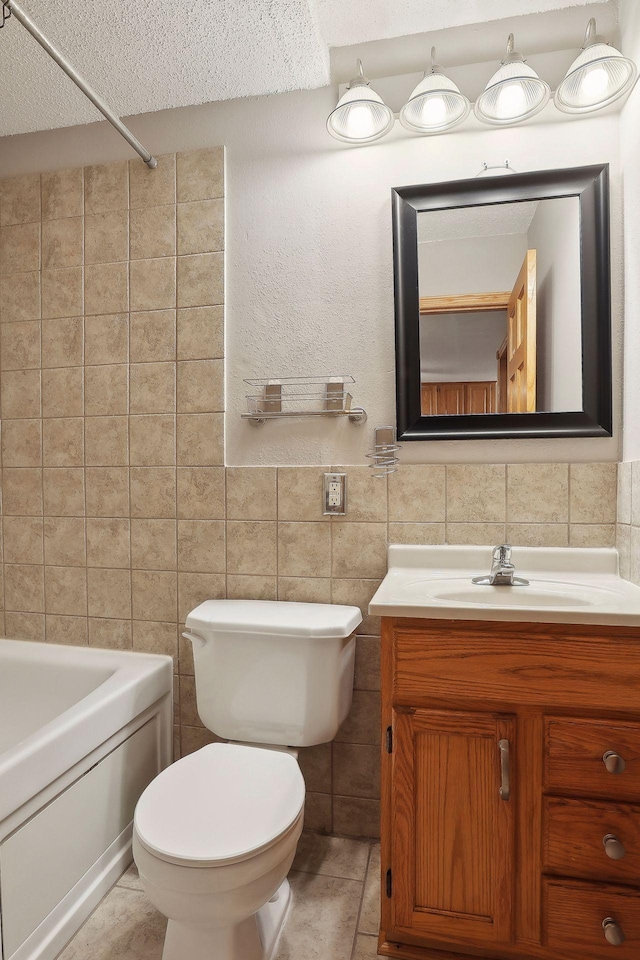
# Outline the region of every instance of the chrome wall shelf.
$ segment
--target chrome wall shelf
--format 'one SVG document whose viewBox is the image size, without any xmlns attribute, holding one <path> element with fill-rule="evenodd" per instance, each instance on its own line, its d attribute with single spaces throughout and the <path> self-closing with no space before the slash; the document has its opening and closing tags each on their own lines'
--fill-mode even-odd
<svg viewBox="0 0 640 960">
<path fill-rule="evenodd" d="M 247 379 L 243 381 L 253 388 L 258 388 L 256 392 L 247 395 L 248 412 L 241 414 L 242 419 L 246 419 L 255 425 L 262 425 L 269 420 L 292 418 L 331 417 L 348 417 L 350 422 L 361 424 L 366 422 L 367 415 L 364 409 L 353 405 L 353 398 L 347 387 L 355 382 L 351 376 L 336 376 L 334 377 L 293 377 L 273 379 Z"/>
</svg>

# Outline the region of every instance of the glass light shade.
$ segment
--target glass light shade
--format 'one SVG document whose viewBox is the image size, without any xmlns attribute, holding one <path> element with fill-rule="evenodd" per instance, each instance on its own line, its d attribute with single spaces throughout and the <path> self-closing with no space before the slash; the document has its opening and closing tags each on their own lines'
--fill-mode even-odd
<svg viewBox="0 0 640 960">
<path fill-rule="evenodd" d="M 327 130 L 335 139 L 352 143 L 368 143 L 381 138 L 391 130 L 394 124 L 394 114 L 377 93 L 370 89 L 365 79 L 354 80 L 327 119 Z"/>
<path fill-rule="evenodd" d="M 408 101 L 403 107 L 400 114 L 400 121 L 406 129 L 419 133 L 436 134 L 450 129 L 463 121 L 470 112 L 470 102 L 460 91 L 456 84 L 440 72 L 431 72 L 417 85 Z"/>
<path fill-rule="evenodd" d="M 484 122 L 495 125 L 507 125 L 521 122 L 533 116 L 543 109 L 549 101 L 551 93 L 549 85 L 538 77 L 535 71 L 520 59 L 506 60 L 488 82 L 487 86 L 476 102 L 474 109 L 476 117 Z"/>
<path fill-rule="evenodd" d="M 637 75 L 636 65 L 613 47 L 604 42 L 596 41 L 585 48 L 575 60 L 555 93 L 554 102 L 558 109 L 566 113 L 579 114 L 598 110 L 612 103 L 629 91 L 635 82 Z"/>
</svg>

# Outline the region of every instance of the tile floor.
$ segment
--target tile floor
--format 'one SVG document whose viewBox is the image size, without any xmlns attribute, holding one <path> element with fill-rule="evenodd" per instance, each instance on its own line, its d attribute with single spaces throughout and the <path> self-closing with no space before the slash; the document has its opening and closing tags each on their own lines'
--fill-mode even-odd
<svg viewBox="0 0 640 960">
<path fill-rule="evenodd" d="M 377 957 L 377 938 L 379 918 L 379 881 L 380 863 L 379 844 L 369 842 L 303 833 L 289 878 L 293 892 L 293 906 L 280 942 L 276 960 L 372 960 Z M 161 960 L 166 920 L 150 904 L 142 891 L 135 867 L 131 866 L 111 890 L 60 955 L 58 960 Z"/>
</svg>

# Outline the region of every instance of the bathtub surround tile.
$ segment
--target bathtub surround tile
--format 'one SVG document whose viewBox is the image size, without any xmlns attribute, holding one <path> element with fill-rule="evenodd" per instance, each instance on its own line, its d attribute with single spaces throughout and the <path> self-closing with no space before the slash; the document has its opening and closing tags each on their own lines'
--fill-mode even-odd
<svg viewBox="0 0 640 960">
<path fill-rule="evenodd" d="M 0 346 L 1 370 L 22 370 L 32 368 L 41 368 L 41 321 L 28 321 L 26 322 L 3 323 L 0 328 Z"/>
<path fill-rule="evenodd" d="M 42 341 L 42 364 L 43 368 L 82 366 L 84 359 L 84 342 L 83 317 L 47 319 L 43 321 L 41 331 Z"/>
<path fill-rule="evenodd" d="M 557 522 L 564 523 L 569 520 L 569 464 L 538 464 L 526 463 L 524 464 L 510 464 L 507 469 L 508 520 L 512 522 Z"/>
<path fill-rule="evenodd" d="M 41 310 L 43 319 L 54 318 L 63 318 L 83 315 L 84 294 L 83 289 L 83 267 L 75 267 L 43 270 L 41 277 Z M 107 312 L 104 310 L 96 312 Z"/>
<path fill-rule="evenodd" d="M 129 459 L 129 434 L 130 428 L 129 419 L 125 416 L 103 416 L 99 417 L 85 417 L 84 428 L 86 451 L 86 466 L 123 466 L 127 464 Z"/>
<path fill-rule="evenodd" d="M 176 263 L 174 258 L 168 257 L 131 261 L 130 266 L 131 297 L 130 302 L 131 311 L 146 311 L 176 307 Z"/>
<path fill-rule="evenodd" d="M 178 308 L 224 304 L 224 253 L 206 253 L 195 255 L 177 257 L 177 304 Z"/>
<path fill-rule="evenodd" d="M 46 516 L 56 517 L 69 516 L 81 517 L 85 515 L 85 477 L 83 468 L 44 468 L 43 473 L 43 484 L 44 512 Z"/>
<path fill-rule="evenodd" d="M 3 539 L 4 563 L 13 564 L 40 564 L 44 563 L 43 540 L 43 520 L 38 517 L 12 517 L 4 516 L 3 521 Z"/>
<path fill-rule="evenodd" d="M 172 362 L 147 362 L 145 363 L 131 363 L 130 368 L 130 400 L 129 411 L 133 414 L 151 414 L 174 413 L 176 408 L 176 365 Z"/>
<path fill-rule="evenodd" d="M 223 521 L 194 520 L 178 520 L 178 569 L 182 572 L 211 573 L 225 573 L 226 569 L 225 554 L 225 525 Z"/>
<path fill-rule="evenodd" d="M 277 520 L 276 467 L 228 467 L 226 471 L 226 507 L 228 520 Z"/>
<path fill-rule="evenodd" d="M 42 417 L 49 418 L 82 417 L 84 410 L 84 376 L 83 367 L 62 367 L 42 371 Z"/>
<path fill-rule="evenodd" d="M 0 226 L 0 274 L 10 274 L 40 270 L 40 244 L 41 228 L 38 222 Z"/>
<path fill-rule="evenodd" d="M 178 465 L 185 466 L 189 465 L 200 466 L 222 464 L 224 457 L 224 415 L 220 413 L 177 415 L 176 422 L 176 457 Z"/>
<path fill-rule="evenodd" d="M 6 420 L 3 425 L 2 442 L 2 459 L 3 467 L 38 467 L 42 465 L 42 422 L 38 420 Z"/>
<path fill-rule="evenodd" d="M 0 376 L 0 392 L 3 416 L 8 419 L 15 418 L 24 418 L 29 419 L 41 417 L 41 373 L 38 369 L 29 370 L 3 371 Z"/>
<path fill-rule="evenodd" d="M 85 266 L 84 287 L 84 302 L 86 315 L 99 315 L 126 312 L 129 308 L 129 283 L 128 266 L 126 262 L 113 262 L 90 265 Z"/>
<path fill-rule="evenodd" d="M 131 260 L 140 260 L 167 257 L 174 257 L 176 253 L 176 212 L 174 204 L 167 204 L 162 206 L 135 208 L 130 211 L 130 254 Z"/>
<path fill-rule="evenodd" d="M 156 157 L 158 163 L 156 168 L 151 170 L 137 159 L 129 160 L 129 198 L 131 209 L 153 207 L 164 204 L 174 204 L 176 199 L 175 185 L 176 181 L 176 158 L 174 154 L 167 154 Z"/>
<path fill-rule="evenodd" d="M 83 194 L 84 172 L 83 168 L 70 168 L 42 174 L 41 179 L 41 192 L 42 214 L 43 220 L 82 216 L 84 211 L 84 198 Z"/>
<path fill-rule="evenodd" d="M 117 313 L 85 318 L 85 363 L 89 365 L 110 364 L 119 364 L 126 363 L 128 359 L 129 323 L 128 313 Z"/>
<path fill-rule="evenodd" d="M 87 554 L 87 563 L 89 567 L 129 568 L 131 564 L 131 552 L 130 545 L 131 539 L 130 520 L 122 518 L 91 518 L 86 520 Z"/>
<path fill-rule="evenodd" d="M 178 619 L 183 624 L 188 613 L 201 603 L 208 599 L 225 599 L 225 576 L 221 574 L 209 574 L 178 572 Z M 190 652 L 191 646 L 189 641 L 184 641 L 185 649 Z M 180 642 L 182 658 L 182 639 Z"/>
<path fill-rule="evenodd" d="M 85 522 L 83 518 L 57 517 L 44 519 L 44 545 L 45 563 L 57 566 L 84 566 L 87 560 L 86 553 Z"/>
<path fill-rule="evenodd" d="M 131 576 L 133 619 L 138 620 L 157 620 L 167 622 L 177 622 L 177 577 L 175 572 L 169 572 L 133 570 Z"/>
<path fill-rule="evenodd" d="M 240 600 L 244 599 L 267 600 L 278 600 L 277 589 L 277 578 L 273 576 L 238 575 L 228 574 L 226 595 L 228 599 Z"/>
<path fill-rule="evenodd" d="M 222 412 L 224 408 L 224 360 L 195 360 L 193 361 L 178 361 L 177 366 L 177 409 L 179 413 L 187 413 Z"/>
<path fill-rule="evenodd" d="M 45 642 L 45 615 L 40 613 L 31 613 L 15 612 L 6 610 L 4 615 L 5 619 L 5 634 L 8 638 L 28 640 L 39 642 Z"/>
<path fill-rule="evenodd" d="M 35 222 L 41 220 L 40 191 L 40 174 L 28 174 L 13 177 L 0 181 L 0 226 L 20 223 Z"/>
<path fill-rule="evenodd" d="M 47 614 L 45 618 L 46 642 L 60 644 L 83 646 L 88 644 L 88 621 L 86 617 L 51 615 Z"/>
<path fill-rule="evenodd" d="M 178 632 L 176 623 L 152 622 L 133 620 L 133 650 L 138 652 L 171 656 L 177 664 L 178 652 Z"/>
<path fill-rule="evenodd" d="M 16 611 L 26 613 L 43 613 L 45 609 L 44 567 L 40 565 L 9 564 L 5 562 L 4 567 L 4 602 L 6 611 Z"/>
<path fill-rule="evenodd" d="M 118 364 L 114 365 L 85 366 L 85 395 L 84 412 L 86 417 L 97 416 L 109 416 L 126 415 L 128 411 L 129 368 L 127 364 Z"/>
<path fill-rule="evenodd" d="M 129 429 L 131 448 L 131 464 L 137 466 L 164 466 L 174 465 L 176 461 L 175 446 L 175 417 L 170 415 L 129 416 Z"/>
<path fill-rule="evenodd" d="M 162 310 L 135 312 L 130 315 L 130 340 L 131 362 L 149 362 L 172 361 L 176 359 L 176 312 L 172 309 Z"/>
<path fill-rule="evenodd" d="M 5 462 L 2 474 L 3 508 L 4 515 L 27 516 L 41 516 L 43 512 L 42 470 L 38 468 L 23 468 L 11 469 Z"/>
<path fill-rule="evenodd" d="M 85 471 L 86 487 L 86 513 L 88 517 L 129 517 L 129 470 L 125 467 L 97 467 L 87 466 Z"/>
<path fill-rule="evenodd" d="M 47 565 L 44 569 L 45 573 L 45 609 L 47 614 L 61 614 L 69 616 L 87 616 L 87 571 L 85 567 L 56 566 Z"/>
<path fill-rule="evenodd" d="M 176 526 L 176 520 L 144 519 L 133 519 L 131 523 L 131 564 L 133 569 L 160 570 L 165 571 L 177 569 Z"/>
<path fill-rule="evenodd" d="M 118 210 L 84 217 L 84 236 L 85 242 L 84 259 L 85 265 L 123 261 L 129 260 L 129 215 L 127 210 Z"/>
<path fill-rule="evenodd" d="M 200 306 L 202 307 L 182 308 L 177 311 L 177 359 L 182 360 L 194 360 L 224 358 L 224 308 L 220 306 Z"/>
<path fill-rule="evenodd" d="M 176 467 L 130 467 L 131 517 L 164 519 L 175 518 L 177 513 L 176 500 Z"/>
<path fill-rule="evenodd" d="M 63 268 L 81 266 L 83 262 L 83 231 L 84 223 L 82 217 L 42 222 L 42 269 Z"/>
<path fill-rule="evenodd" d="M 44 420 L 42 424 L 43 462 L 45 467 L 80 467 L 84 465 L 84 421 L 82 417 L 74 418 L 55 418 Z"/>
<path fill-rule="evenodd" d="M 13 274 L 9 276 L 0 276 L 0 321 L 5 322 L 15 322 L 40 319 L 41 315 L 41 285 L 39 272 Z"/>
<path fill-rule="evenodd" d="M 182 202 L 177 205 L 177 249 L 178 255 L 200 254 L 224 250 L 224 199 L 219 199 Z"/>
<path fill-rule="evenodd" d="M 224 197 L 224 146 L 176 153 L 177 197 L 178 202 L 185 202 Z"/>
<path fill-rule="evenodd" d="M 84 208 L 85 215 L 106 213 L 115 210 L 127 209 L 129 205 L 129 190 L 128 167 L 127 161 L 90 166 L 84 168 L 85 199 Z"/>
<path fill-rule="evenodd" d="M 98 568 L 87 568 L 88 597 L 88 617 L 130 620 L 132 615 L 132 576 L 129 570 Z"/>
<path fill-rule="evenodd" d="M 88 622 L 88 642 L 90 646 L 110 649 L 127 650 L 132 650 L 132 624 L 131 620 L 101 619 L 89 617 Z"/>
</svg>

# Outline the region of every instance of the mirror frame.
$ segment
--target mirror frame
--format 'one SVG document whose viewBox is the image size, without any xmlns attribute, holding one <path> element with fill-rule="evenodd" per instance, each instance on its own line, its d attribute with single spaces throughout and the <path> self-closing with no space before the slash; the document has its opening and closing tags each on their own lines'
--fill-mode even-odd
<svg viewBox="0 0 640 960">
<path fill-rule="evenodd" d="M 502 176 L 392 188 L 396 347 L 397 436 L 402 441 L 527 438 L 612 437 L 612 376 L 609 196 L 609 164 L 604 164 Z M 471 206 L 568 197 L 578 196 L 580 214 L 583 410 L 574 412 L 547 412 L 516 414 L 478 414 L 423 416 L 421 410 L 418 249 L 418 213 Z"/>
</svg>

